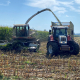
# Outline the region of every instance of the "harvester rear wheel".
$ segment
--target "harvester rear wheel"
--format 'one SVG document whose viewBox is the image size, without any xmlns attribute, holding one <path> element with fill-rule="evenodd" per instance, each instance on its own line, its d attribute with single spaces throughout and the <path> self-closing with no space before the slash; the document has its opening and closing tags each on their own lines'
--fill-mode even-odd
<svg viewBox="0 0 80 80">
<path fill-rule="evenodd" d="M 49 42 L 47 45 L 47 56 L 49 56 L 49 54 L 52 58 L 53 55 L 57 55 L 58 51 L 58 47 L 57 43 L 53 42 Z"/>
</svg>

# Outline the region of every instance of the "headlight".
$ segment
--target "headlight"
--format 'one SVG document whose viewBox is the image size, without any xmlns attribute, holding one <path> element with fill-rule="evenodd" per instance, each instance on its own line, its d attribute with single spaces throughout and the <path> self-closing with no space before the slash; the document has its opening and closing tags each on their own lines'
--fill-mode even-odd
<svg viewBox="0 0 80 80">
<path fill-rule="evenodd" d="M 62 42 L 62 41 L 59 43 L 68 43 L 66 42 Z"/>
<path fill-rule="evenodd" d="M 62 41 L 59 43 L 64 43 Z"/>
</svg>

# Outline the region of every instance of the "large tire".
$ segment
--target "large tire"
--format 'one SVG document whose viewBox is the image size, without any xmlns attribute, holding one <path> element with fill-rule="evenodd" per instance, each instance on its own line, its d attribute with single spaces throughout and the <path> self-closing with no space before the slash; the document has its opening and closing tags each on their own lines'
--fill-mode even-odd
<svg viewBox="0 0 80 80">
<path fill-rule="evenodd" d="M 47 56 L 49 56 L 49 54 L 52 58 L 53 55 L 57 55 L 58 53 L 58 47 L 57 43 L 53 42 L 49 42 L 47 45 Z"/>
<path fill-rule="evenodd" d="M 70 47 L 70 53 L 74 55 L 77 55 L 79 52 L 79 46 L 76 42 L 72 41 L 69 41 L 68 44 Z"/>
</svg>

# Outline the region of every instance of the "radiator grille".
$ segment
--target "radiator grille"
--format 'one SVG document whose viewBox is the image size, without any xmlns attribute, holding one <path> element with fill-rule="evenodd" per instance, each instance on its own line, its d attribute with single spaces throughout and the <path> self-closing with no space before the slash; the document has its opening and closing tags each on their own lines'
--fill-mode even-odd
<svg viewBox="0 0 80 80">
<path fill-rule="evenodd" d="M 66 37 L 61 37 L 61 41 L 66 41 Z"/>
</svg>

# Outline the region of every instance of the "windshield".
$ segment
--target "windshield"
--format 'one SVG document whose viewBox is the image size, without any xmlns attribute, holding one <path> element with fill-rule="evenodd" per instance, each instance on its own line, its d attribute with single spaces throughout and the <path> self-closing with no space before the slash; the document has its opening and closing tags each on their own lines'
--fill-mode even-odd
<svg viewBox="0 0 80 80">
<path fill-rule="evenodd" d="M 63 28 L 59 28 L 61 29 L 56 29 L 56 34 L 57 38 L 59 35 L 63 35 L 67 36 L 67 29 Z"/>
</svg>

